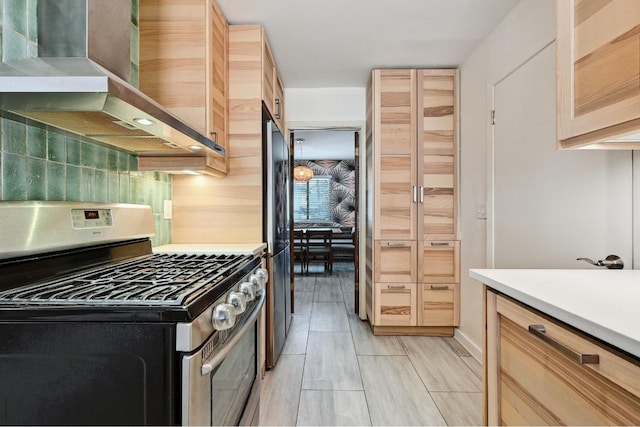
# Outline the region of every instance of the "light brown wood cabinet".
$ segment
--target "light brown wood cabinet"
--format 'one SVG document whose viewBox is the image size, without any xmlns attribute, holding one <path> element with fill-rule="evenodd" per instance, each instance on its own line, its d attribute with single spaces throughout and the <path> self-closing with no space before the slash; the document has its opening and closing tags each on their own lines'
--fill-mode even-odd
<svg viewBox="0 0 640 427">
<path fill-rule="evenodd" d="M 264 87 L 264 46 L 267 42 L 263 28 L 258 25 L 229 25 L 229 59 L 228 128 L 230 155 L 227 178 L 220 179 L 175 175 L 173 179 L 173 205 L 172 238 L 173 242 L 210 242 L 233 243 L 262 241 L 264 234 L 262 217 L 264 210 L 263 195 L 266 191 L 263 186 L 263 130 L 262 123 Z M 282 129 L 285 136 L 287 129 Z"/>
<path fill-rule="evenodd" d="M 557 102 L 558 112 L 557 131 L 559 143 L 562 148 L 576 148 L 588 145 L 600 148 L 640 149 L 640 135 L 632 142 L 614 142 L 612 138 L 629 133 L 640 133 L 640 3 L 636 0 L 614 0 L 608 1 L 586 0 L 557 0 Z"/>
<path fill-rule="evenodd" d="M 263 32 L 263 54 L 262 58 L 263 78 L 262 88 L 263 96 L 263 100 L 272 117 L 278 126 L 279 129 L 284 130 L 284 89 L 280 78 L 278 72 L 275 61 L 265 34 Z"/>
<path fill-rule="evenodd" d="M 139 0 L 139 88 L 170 111 L 228 150 L 228 123 L 227 106 L 228 84 L 228 24 L 214 0 L 187 0 L 179 2 L 168 0 Z M 170 168 L 174 167 L 187 169 L 191 163 L 195 168 L 199 163 L 203 172 L 219 175 L 227 173 L 228 153 L 224 156 L 205 151 L 202 158 L 149 157 L 140 159 L 140 170 Z"/>
<path fill-rule="evenodd" d="M 367 91 L 367 157 L 369 206 L 367 220 L 368 233 L 367 252 L 371 267 L 367 275 L 367 285 L 374 295 L 367 306 L 367 312 L 375 333 L 391 333 L 384 327 L 393 326 L 392 332 L 413 334 L 424 333 L 443 334 L 443 325 L 450 328 L 445 334 L 453 334 L 453 327 L 458 325 L 458 290 L 448 293 L 449 303 L 441 302 L 442 295 L 423 291 L 422 284 L 459 283 L 459 243 L 457 239 L 457 197 L 456 108 L 457 70 L 433 70 L 391 69 L 373 71 Z M 382 289 L 388 294 L 395 289 L 414 289 L 411 295 L 415 298 L 410 315 L 393 315 L 393 306 L 386 297 L 384 303 L 375 299 L 383 296 Z M 394 328 L 401 325 L 418 328 L 402 330 Z M 418 316 L 416 307 L 429 307 Z M 406 308 L 404 302 L 398 309 L 402 313 Z M 429 332 L 431 326 L 439 328 Z"/>
<path fill-rule="evenodd" d="M 417 295 L 419 304 L 418 311 L 418 325 L 425 326 L 444 326 L 459 325 L 459 289 L 460 285 L 458 283 L 428 284 L 421 284 Z"/>
<path fill-rule="evenodd" d="M 375 295 L 376 307 L 375 314 L 376 318 L 374 324 L 390 326 L 415 326 L 417 318 L 417 287 L 415 283 L 375 283 Z"/>
<path fill-rule="evenodd" d="M 419 257 L 420 265 L 420 282 L 425 283 L 460 283 L 459 274 L 459 241 L 436 241 L 426 240 L 422 242 L 422 253 Z"/>
<path fill-rule="evenodd" d="M 281 129 L 285 129 L 285 116 L 284 93 L 284 87 L 282 83 L 281 79 L 278 73 L 276 71 L 275 80 L 275 91 L 273 104 L 274 118 L 278 124 Z"/>
<path fill-rule="evenodd" d="M 375 240 L 375 252 L 376 257 L 374 274 L 376 282 L 415 283 L 417 279 L 417 264 L 415 261 L 417 258 L 417 248 L 416 241 L 387 241 Z"/>
<path fill-rule="evenodd" d="M 485 424 L 500 425 L 640 425 L 640 361 L 617 350 L 525 305 L 485 288 L 486 314 L 486 330 L 484 351 L 485 363 Z"/>
</svg>

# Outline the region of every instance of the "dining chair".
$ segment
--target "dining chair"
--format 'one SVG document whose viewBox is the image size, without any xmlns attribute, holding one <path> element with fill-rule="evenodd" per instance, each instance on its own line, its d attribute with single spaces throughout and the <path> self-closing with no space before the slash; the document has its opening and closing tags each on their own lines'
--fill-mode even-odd
<svg viewBox="0 0 640 427">
<path fill-rule="evenodd" d="M 300 229 L 294 229 L 293 234 L 294 263 L 298 262 L 301 267 L 301 274 L 304 274 L 306 266 L 306 246 L 305 235 L 304 230 Z"/>
<path fill-rule="evenodd" d="M 338 261 L 355 262 L 355 243 L 354 239 L 355 235 L 355 229 L 352 227 L 344 227 L 339 230 L 339 233 L 335 233 L 332 237 L 332 249 L 334 261 Z"/>
<path fill-rule="evenodd" d="M 305 241 L 306 243 L 306 273 L 309 274 L 309 265 L 315 263 L 324 264 L 324 273 L 328 272 L 332 276 L 333 266 L 332 235 L 332 231 L 329 229 L 307 229 Z"/>
</svg>

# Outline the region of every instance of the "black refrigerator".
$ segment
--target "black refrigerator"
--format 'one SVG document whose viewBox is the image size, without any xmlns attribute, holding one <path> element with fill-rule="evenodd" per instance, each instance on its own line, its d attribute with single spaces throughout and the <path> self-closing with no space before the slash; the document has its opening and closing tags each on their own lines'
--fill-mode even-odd
<svg viewBox="0 0 640 427">
<path fill-rule="evenodd" d="M 265 235 L 265 239 L 267 243 L 269 280 L 267 287 L 266 334 L 266 360 L 267 368 L 274 367 L 285 344 L 285 339 L 291 323 L 290 260 L 290 223 L 289 208 L 290 198 L 289 179 L 290 173 L 289 146 L 282 133 L 271 119 L 267 111 L 263 110 L 263 155 L 265 164 L 264 185 L 266 190 L 263 194 L 265 198 L 263 205 L 266 210 L 263 215 Z"/>
</svg>

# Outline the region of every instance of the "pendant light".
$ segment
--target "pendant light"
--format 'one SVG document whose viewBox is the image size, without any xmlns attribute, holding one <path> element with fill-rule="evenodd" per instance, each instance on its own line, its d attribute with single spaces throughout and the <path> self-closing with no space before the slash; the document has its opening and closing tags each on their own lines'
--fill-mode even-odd
<svg viewBox="0 0 640 427">
<path fill-rule="evenodd" d="M 304 182 L 309 180 L 314 177 L 313 170 L 306 166 L 301 165 L 294 168 L 294 179 L 297 181 Z"/>
<path fill-rule="evenodd" d="M 305 182 L 313 178 L 314 174 L 312 169 L 304 165 L 300 165 L 295 167 L 293 171 L 295 181 Z M 301 153 L 302 149 L 301 145 L 305 140 L 301 138 L 296 140 L 296 144 L 300 146 L 299 152 Z"/>
</svg>

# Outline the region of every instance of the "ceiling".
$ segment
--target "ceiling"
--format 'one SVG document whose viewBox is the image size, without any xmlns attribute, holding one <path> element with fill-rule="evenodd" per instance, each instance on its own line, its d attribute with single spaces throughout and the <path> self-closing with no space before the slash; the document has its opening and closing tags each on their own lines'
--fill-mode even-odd
<svg viewBox="0 0 640 427">
<path fill-rule="evenodd" d="M 220 0 L 216 0 L 230 24 L 260 24 L 265 28 L 284 86 L 288 88 L 365 87 L 371 70 L 375 68 L 452 68 L 461 65 L 480 42 L 520 0 Z"/>
</svg>

